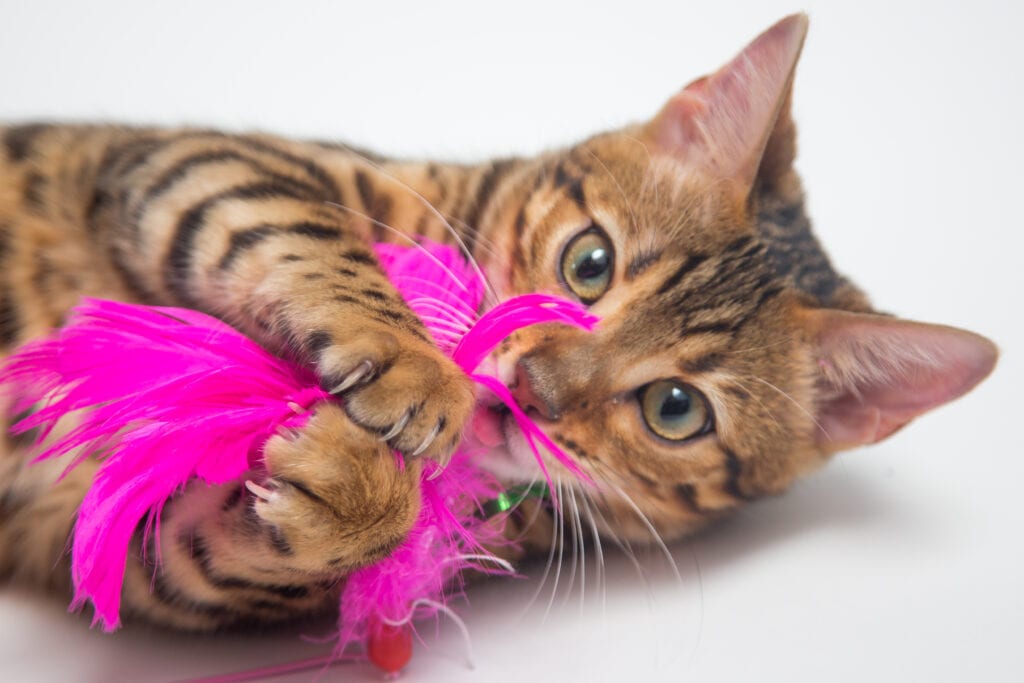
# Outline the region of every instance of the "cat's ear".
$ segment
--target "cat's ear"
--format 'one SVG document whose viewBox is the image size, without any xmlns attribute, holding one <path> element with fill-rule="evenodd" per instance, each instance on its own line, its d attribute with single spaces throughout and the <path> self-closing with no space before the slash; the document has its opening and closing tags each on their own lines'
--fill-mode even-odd
<svg viewBox="0 0 1024 683">
<path fill-rule="evenodd" d="M 781 20 L 758 37 L 730 62 L 713 74 L 693 82 L 671 99 L 643 130 L 656 149 L 676 157 L 687 166 L 712 178 L 729 181 L 740 199 L 748 196 L 756 178 L 767 145 L 781 113 L 788 108 L 793 74 L 806 36 L 808 21 L 805 14 L 796 14 Z"/>
<path fill-rule="evenodd" d="M 998 354 L 996 346 L 984 337 L 958 328 L 907 321 L 878 315 L 814 309 L 803 311 L 804 322 L 814 346 L 819 394 L 815 413 L 820 427 L 819 441 L 830 451 L 877 442 L 895 432 L 919 415 L 963 395 L 979 383 L 993 370 Z"/>
</svg>

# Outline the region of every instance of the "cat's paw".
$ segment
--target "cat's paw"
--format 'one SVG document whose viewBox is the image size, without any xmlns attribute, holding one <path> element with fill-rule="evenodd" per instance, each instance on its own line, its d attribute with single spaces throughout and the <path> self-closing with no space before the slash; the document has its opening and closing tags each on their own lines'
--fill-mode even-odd
<svg viewBox="0 0 1024 683">
<path fill-rule="evenodd" d="M 343 398 L 345 410 L 353 421 L 376 434 L 381 441 L 408 456 L 424 455 L 442 463 L 446 462 L 457 445 L 474 406 L 474 395 L 471 382 L 455 364 L 431 344 L 388 330 L 368 330 L 349 340 L 325 345 L 319 350 L 317 362 L 323 385 L 328 391 Z"/>
<path fill-rule="evenodd" d="M 264 455 L 268 478 L 245 483 L 255 498 L 254 511 L 270 529 L 272 539 L 289 558 L 289 564 L 310 572 L 346 572 L 385 558 L 403 541 L 414 523 L 420 509 L 419 462 L 410 462 L 401 467 L 388 446 L 366 430 L 354 424 L 337 404 L 321 404 L 305 426 L 295 430 L 284 429 L 265 444 Z"/>
</svg>

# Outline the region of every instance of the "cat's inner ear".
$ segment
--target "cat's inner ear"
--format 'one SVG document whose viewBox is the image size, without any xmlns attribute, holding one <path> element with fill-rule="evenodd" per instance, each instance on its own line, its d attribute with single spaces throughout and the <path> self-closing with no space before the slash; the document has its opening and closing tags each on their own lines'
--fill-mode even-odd
<svg viewBox="0 0 1024 683">
<path fill-rule="evenodd" d="M 878 315 L 849 313 L 835 310 L 806 310 L 803 316 L 816 352 L 818 398 L 815 413 L 820 427 L 819 442 L 830 451 L 877 442 L 893 433 L 921 414 L 961 396 L 983 380 L 993 370 L 998 354 L 995 345 L 984 337 L 957 328 L 901 320 Z"/>
<path fill-rule="evenodd" d="M 806 35 L 808 23 L 806 15 L 796 14 L 783 19 L 759 36 L 729 63 L 713 74 L 693 82 L 671 99 L 644 129 L 646 136 L 657 150 L 677 158 L 687 167 L 714 179 L 730 181 L 739 199 L 744 199 L 750 194 L 767 144 L 781 112 L 788 104 L 793 75 Z"/>
</svg>

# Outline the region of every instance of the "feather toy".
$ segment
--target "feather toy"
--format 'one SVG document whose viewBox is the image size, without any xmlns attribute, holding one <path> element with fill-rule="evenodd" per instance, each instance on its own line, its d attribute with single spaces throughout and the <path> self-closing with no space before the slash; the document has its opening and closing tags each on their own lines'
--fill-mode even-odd
<svg viewBox="0 0 1024 683">
<path fill-rule="evenodd" d="M 110 631 L 120 626 L 120 598 L 130 540 L 143 521 L 147 536 L 157 531 L 163 505 L 193 479 L 216 485 L 240 480 L 262 469 L 262 445 L 281 428 L 301 427 L 319 402 L 337 400 L 321 388 L 311 370 L 272 355 L 229 325 L 196 311 L 84 299 L 66 324 L 48 338 L 29 343 L 7 359 L 0 375 L 0 385 L 15 394 L 15 411 L 33 411 L 11 429 L 18 434 L 38 429 L 41 460 L 69 454 L 71 468 L 94 453 L 103 461 L 80 507 L 71 542 L 74 609 L 92 603 L 95 623 Z M 446 468 L 427 462 L 420 479 L 423 506 L 408 538 L 386 559 L 348 575 L 341 597 L 337 654 L 353 643 L 362 643 L 365 656 L 390 674 L 399 671 L 411 658 L 412 622 L 449 610 L 445 601 L 460 590 L 464 570 L 509 574 L 511 568 L 484 549 L 502 544 L 500 528 L 482 514 L 487 504 L 504 495 L 503 486 L 473 462 L 472 448 L 460 447 Z M 518 407 L 508 389 L 496 377 L 473 374 L 484 358 L 512 331 L 532 324 L 554 322 L 592 330 L 598 320 L 577 304 L 551 295 L 528 294 L 505 301 L 478 317 L 486 283 L 454 247 L 424 242 L 411 247 L 376 244 L 379 261 L 412 310 L 423 320 L 437 344 L 462 370 L 508 405 L 543 470 L 542 447 L 578 476 L 585 475 Z M 76 425 L 60 436 L 53 432 L 58 422 L 72 414 Z"/>
</svg>

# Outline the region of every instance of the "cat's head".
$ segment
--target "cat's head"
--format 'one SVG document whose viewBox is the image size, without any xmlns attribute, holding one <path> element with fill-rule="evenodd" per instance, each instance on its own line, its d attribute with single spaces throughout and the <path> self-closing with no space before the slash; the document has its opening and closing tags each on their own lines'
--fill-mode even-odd
<svg viewBox="0 0 1024 683">
<path fill-rule="evenodd" d="M 998 352 L 987 339 L 955 328 L 911 322 L 873 313 L 863 294 L 835 273 L 809 230 L 794 169 L 795 131 L 790 114 L 791 81 L 807 28 L 806 17 L 796 14 L 771 27 L 721 70 L 684 88 L 648 123 L 603 135 L 526 164 L 502 196 L 484 232 L 493 247 L 484 264 L 501 295 L 543 291 L 576 297 L 603 320 L 593 334 L 551 325 L 522 330 L 501 349 L 497 363 L 519 400 L 603 491 L 605 515 L 619 534 L 647 536 L 641 511 L 663 535 L 680 535 L 751 499 L 780 492 L 837 451 L 882 440 L 920 414 L 964 394 L 991 372 Z M 533 478 L 532 456 L 510 419 L 505 423 L 513 457 L 495 468 L 508 477 Z"/>
</svg>

